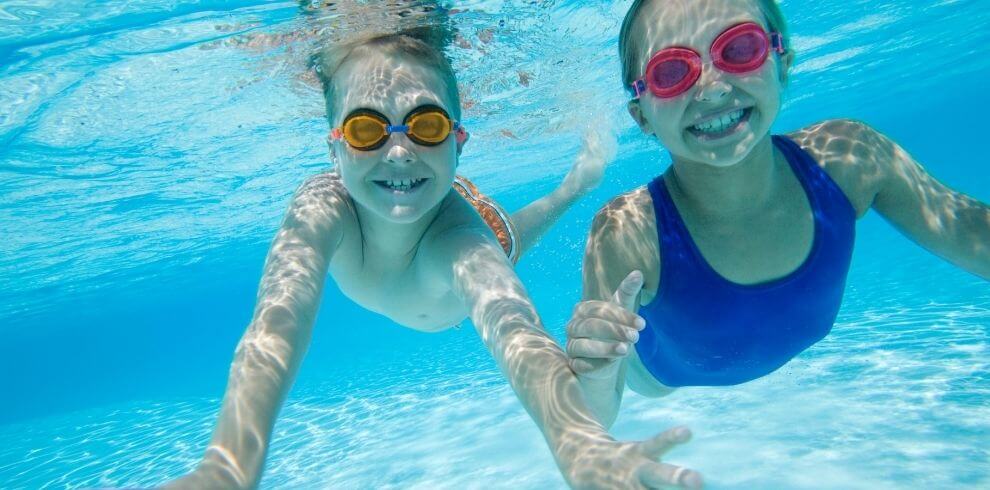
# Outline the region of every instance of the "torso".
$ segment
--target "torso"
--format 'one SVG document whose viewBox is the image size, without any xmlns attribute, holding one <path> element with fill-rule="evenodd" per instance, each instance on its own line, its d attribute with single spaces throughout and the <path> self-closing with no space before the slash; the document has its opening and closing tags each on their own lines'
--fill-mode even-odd
<svg viewBox="0 0 990 490">
<path fill-rule="evenodd" d="M 353 201 L 349 201 L 350 211 L 343 215 L 343 236 L 329 266 L 329 272 L 343 294 L 363 307 L 380 314 L 406 327 L 425 332 L 437 332 L 459 324 L 469 314 L 450 288 L 448 271 L 436 270 L 435 264 L 426 264 L 423 253 L 433 240 L 442 238 L 443 231 L 458 227 L 477 227 L 481 233 L 492 233 L 474 210 L 454 191 L 442 202 L 443 209 L 416 246 L 406 253 L 398 254 L 376 247 L 372 240 L 363 236 Z"/>
<path fill-rule="evenodd" d="M 690 235 L 701 254 L 715 272 L 729 281 L 740 284 L 758 284 L 787 276 L 805 261 L 814 240 L 814 223 L 807 195 L 794 173 L 787 169 L 770 207 L 745 219 L 704 216 L 678 200 L 676 191 L 671 196 Z M 787 136 L 794 141 L 816 161 L 835 182 L 852 204 L 857 218 L 863 216 L 872 202 L 872 193 L 877 185 L 862 168 L 855 165 L 855 145 L 837 143 L 834 133 L 852 131 L 844 121 L 832 121 L 808 127 Z M 639 217 L 641 221 L 631 228 L 637 230 L 634 236 L 624 237 L 634 242 L 632 246 L 647 253 L 639 254 L 640 264 L 626 264 L 629 270 L 638 269 L 644 272 L 645 282 L 640 298 L 640 305 L 650 304 L 657 295 L 662 264 L 653 202 L 647 189 L 642 186 L 626 195 L 626 205 L 634 207 L 627 215 Z M 626 379 L 631 387 L 639 391 L 664 389 L 645 368 L 633 348 Z"/>
<path fill-rule="evenodd" d="M 770 200 L 774 205 L 745 216 L 704 216 L 696 213 L 679 198 L 676 192 L 669 192 L 692 238 L 707 262 L 718 274 L 732 282 L 740 284 L 753 284 L 765 282 L 785 276 L 798 267 L 808 255 L 814 238 L 814 224 L 808 199 L 799 181 L 778 154 L 778 162 L 780 185 L 777 193 Z M 657 225 L 654 220 L 654 233 Z"/>
</svg>

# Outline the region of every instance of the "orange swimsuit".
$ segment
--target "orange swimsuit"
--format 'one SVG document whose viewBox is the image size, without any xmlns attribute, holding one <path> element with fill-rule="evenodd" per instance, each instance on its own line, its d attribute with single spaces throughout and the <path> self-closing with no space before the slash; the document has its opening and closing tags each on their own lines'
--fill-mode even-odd
<svg viewBox="0 0 990 490">
<path fill-rule="evenodd" d="M 514 265 L 518 260 L 518 252 L 517 235 L 508 214 L 504 209 L 493 200 L 479 191 L 476 186 L 467 179 L 461 176 L 456 176 L 453 185 L 454 189 L 466 199 L 475 208 L 486 223 L 491 228 L 503 249 Z"/>
</svg>

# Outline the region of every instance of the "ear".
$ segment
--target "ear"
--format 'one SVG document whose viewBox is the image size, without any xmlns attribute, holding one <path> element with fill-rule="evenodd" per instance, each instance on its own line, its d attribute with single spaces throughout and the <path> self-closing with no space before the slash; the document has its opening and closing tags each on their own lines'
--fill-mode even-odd
<svg viewBox="0 0 990 490">
<path fill-rule="evenodd" d="M 643 114 L 639 99 L 632 99 L 627 104 L 627 108 L 630 115 L 644 134 L 650 135 L 654 134 Z"/>
<path fill-rule="evenodd" d="M 470 139 L 470 133 L 462 129 L 455 133 L 457 145 L 457 154 L 460 155 L 466 142 Z"/>
</svg>

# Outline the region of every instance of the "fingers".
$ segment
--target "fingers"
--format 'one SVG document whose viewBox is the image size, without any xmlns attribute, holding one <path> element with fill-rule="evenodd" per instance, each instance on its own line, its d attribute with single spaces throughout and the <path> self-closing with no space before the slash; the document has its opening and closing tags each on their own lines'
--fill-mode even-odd
<svg viewBox="0 0 990 490">
<path fill-rule="evenodd" d="M 689 441 L 691 437 L 691 433 L 689 429 L 685 427 L 677 427 L 668 430 L 650 439 L 640 443 L 640 448 L 645 455 L 652 459 L 657 459 L 667 452 L 675 446 Z"/>
<path fill-rule="evenodd" d="M 698 472 L 678 466 L 665 463 L 657 463 L 646 465 L 641 468 L 638 475 L 641 483 L 649 488 L 657 488 L 670 487 L 694 489 L 700 489 L 703 485 L 703 480 L 701 476 Z"/>
<path fill-rule="evenodd" d="M 617 152 L 618 143 L 614 131 L 610 128 L 604 128 L 599 125 L 593 127 L 589 127 L 584 133 L 584 135 L 581 153 L 592 155 L 599 159 L 604 163 L 611 161 Z"/>
<path fill-rule="evenodd" d="M 575 308 L 571 321 L 568 326 L 568 335 L 579 337 L 587 336 L 592 337 L 594 335 L 574 335 L 578 329 L 594 329 L 597 325 L 580 325 L 586 321 L 592 319 L 598 319 L 637 330 L 644 328 L 645 322 L 640 316 L 632 311 L 628 310 L 613 302 L 597 301 L 581 301 Z"/>
<path fill-rule="evenodd" d="M 572 339 L 567 340 L 567 353 L 569 357 L 574 358 L 607 359 L 613 359 L 623 357 L 628 354 L 630 346 L 625 343 L 604 341 L 592 339 Z"/>
<path fill-rule="evenodd" d="M 567 331 L 568 338 L 585 338 L 615 342 L 627 342 L 634 343 L 638 341 L 639 337 L 639 331 L 633 326 L 615 323 L 595 318 L 590 318 L 568 324 Z"/>
<path fill-rule="evenodd" d="M 637 302 L 639 293 L 643 286 L 644 280 L 642 273 L 638 270 L 634 270 L 627 275 L 620 284 L 613 296 L 613 302 L 620 305 L 628 311 L 632 312 L 637 310 Z"/>
<path fill-rule="evenodd" d="M 590 128 L 584 132 L 580 154 L 584 156 L 600 159 L 604 159 L 603 137 L 601 133 Z"/>
</svg>

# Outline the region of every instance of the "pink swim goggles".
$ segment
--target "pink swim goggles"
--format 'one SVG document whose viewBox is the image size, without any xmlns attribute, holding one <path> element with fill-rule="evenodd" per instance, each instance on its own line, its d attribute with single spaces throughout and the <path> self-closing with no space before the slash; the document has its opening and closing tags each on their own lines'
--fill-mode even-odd
<svg viewBox="0 0 990 490">
<path fill-rule="evenodd" d="M 777 32 L 768 33 L 756 22 L 746 22 L 730 27 L 717 36 L 710 48 L 710 53 L 713 65 L 724 72 L 739 74 L 754 71 L 763 65 L 771 49 L 780 55 L 786 52 L 781 34 Z M 667 47 L 655 53 L 648 62 L 644 75 L 632 83 L 629 89 L 634 98 L 639 98 L 648 88 L 654 96 L 661 98 L 671 98 L 686 92 L 696 83 L 702 72 L 702 59 L 699 53 L 690 48 L 680 47 Z"/>
</svg>

